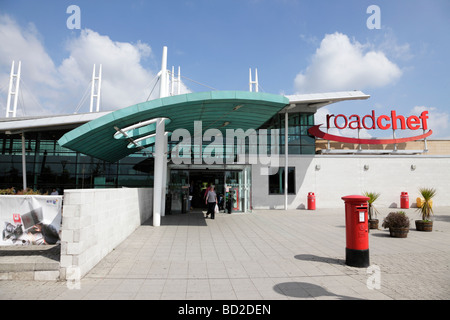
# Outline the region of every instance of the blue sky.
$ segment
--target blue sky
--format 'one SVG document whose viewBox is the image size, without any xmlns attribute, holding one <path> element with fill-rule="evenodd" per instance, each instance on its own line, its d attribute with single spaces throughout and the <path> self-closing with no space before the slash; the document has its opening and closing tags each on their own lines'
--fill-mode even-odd
<svg viewBox="0 0 450 320">
<path fill-rule="evenodd" d="M 22 60 L 23 93 L 19 100 L 19 115 L 88 112 L 89 105 L 81 100 L 89 85 L 93 64 L 103 63 L 102 110 L 122 108 L 145 100 L 151 92 L 152 82 L 160 68 L 162 47 L 168 46 L 168 66 L 181 66 L 182 76 L 220 90 L 248 90 L 248 68 L 258 68 L 260 91 L 281 94 L 359 90 L 372 96 L 365 101 L 339 103 L 322 109 L 318 117 L 328 112 L 366 115 L 373 109 L 379 114 L 390 114 L 391 109 L 405 115 L 418 114 L 425 109 L 430 111 L 430 127 L 435 133 L 432 138 L 450 138 L 450 79 L 449 74 L 450 40 L 450 0 L 404 0 L 381 1 L 347 0 L 254 0 L 218 1 L 212 0 L 166 1 L 120 0 L 62 1 L 0 0 L 0 117 L 4 117 L 11 60 Z M 66 23 L 71 14 L 66 13 L 68 5 L 78 5 L 81 11 L 81 29 L 68 29 Z M 368 29 L 366 22 L 372 16 L 366 10 L 371 4 L 380 7 L 381 29 Z M 184 85 L 191 91 L 206 91 L 211 90 L 184 78 Z"/>
</svg>

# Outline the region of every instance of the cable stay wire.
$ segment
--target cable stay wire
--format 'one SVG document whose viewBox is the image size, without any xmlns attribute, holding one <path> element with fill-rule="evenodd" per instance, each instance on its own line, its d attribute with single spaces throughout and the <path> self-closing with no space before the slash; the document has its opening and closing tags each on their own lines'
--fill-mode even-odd
<svg viewBox="0 0 450 320">
<path fill-rule="evenodd" d="M 260 91 L 265 92 L 266 92 L 258 82 L 258 90 L 261 89 L 263 89 Z"/>
<path fill-rule="evenodd" d="M 9 84 L 5 84 L 4 86 L 0 87 L 0 93 L 5 92 L 6 94 L 7 90 L 6 90 L 9 86 Z"/>
<path fill-rule="evenodd" d="M 193 82 L 199 85 L 206 87 L 215 91 L 218 91 L 218 89 L 212 87 L 201 83 L 192 79 L 186 77 L 184 76 L 180 76 L 185 79 Z"/>
<path fill-rule="evenodd" d="M 88 85 L 83 95 L 74 112 L 74 114 L 77 114 L 81 107 L 85 102 L 87 98 L 92 82 L 92 80 L 91 80 Z"/>
<path fill-rule="evenodd" d="M 149 101 L 150 97 L 152 94 L 156 86 L 160 79 L 160 76 L 157 74 L 152 80 L 149 85 L 150 87 L 150 85 L 154 80 L 155 82 L 146 100 L 147 101 Z M 156 82 L 155 80 L 156 78 Z"/>
<path fill-rule="evenodd" d="M 0 94 L 5 93 L 6 93 L 6 97 L 8 95 L 7 88 L 9 88 L 9 84 L 10 83 L 6 84 L 2 87 L 0 87 Z M 0 104 L 1 108 L 0 107 L 2 114 L 5 114 L 7 106 L 6 105 L 3 101 L 3 100 L 4 99 L 0 100 Z M 1 119 L 1 115 L 0 117 Z"/>
<path fill-rule="evenodd" d="M 26 114 L 25 104 L 23 95 L 23 91 L 20 91 L 20 93 L 18 99 L 18 105 L 20 105 L 21 103 L 22 109 L 22 116 L 25 116 Z"/>
<path fill-rule="evenodd" d="M 25 81 L 24 80 L 22 76 L 20 80 L 21 81 L 22 87 L 22 88 L 26 90 L 30 97 L 33 99 L 36 104 L 41 110 L 44 114 L 48 114 L 47 110 L 44 108 L 40 102 L 35 96 L 29 88 Z M 26 115 L 24 111 L 24 116 Z"/>
</svg>

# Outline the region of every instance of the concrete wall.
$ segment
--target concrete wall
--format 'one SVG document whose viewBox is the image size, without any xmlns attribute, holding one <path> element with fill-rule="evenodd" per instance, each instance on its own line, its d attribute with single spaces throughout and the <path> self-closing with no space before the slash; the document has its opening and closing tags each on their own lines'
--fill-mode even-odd
<svg viewBox="0 0 450 320">
<path fill-rule="evenodd" d="M 152 216 L 153 189 L 147 188 L 122 188 L 120 189 L 99 189 L 65 190 L 62 217 L 61 250 L 61 279 L 75 279 L 83 276 L 90 270 L 103 258 L 130 235 L 137 227 Z"/>
<path fill-rule="evenodd" d="M 400 207 L 400 192 L 408 192 L 411 206 L 419 195 L 418 191 L 419 187 L 433 187 L 437 189 L 437 194 L 433 201 L 436 206 L 450 206 L 450 157 L 436 157 L 420 155 L 416 156 L 395 156 L 391 155 L 381 156 L 313 155 L 309 156 L 289 156 L 289 167 L 296 166 L 296 195 L 288 195 L 288 205 L 290 209 L 307 207 L 307 192 L 315 192 L 317 208 L 334 208 L 343 206 L 342 196 L 354 194 L 361 194 L 365 191 L 372 191 L 382 193 L 375 205 L 381 207 Z M 268 195 L 268 177 L 259 174 L 259 165 L 253 165 L 252 170 L 252 204 L 254 209 L 284 209 L 284 195 Z M 280 160 L 280 166 L 284 168 L 284 156 Z"/>
</svg>

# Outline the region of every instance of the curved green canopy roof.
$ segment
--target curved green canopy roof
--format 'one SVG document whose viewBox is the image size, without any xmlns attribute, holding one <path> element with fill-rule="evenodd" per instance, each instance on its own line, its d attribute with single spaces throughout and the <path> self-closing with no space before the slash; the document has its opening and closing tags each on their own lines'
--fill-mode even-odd
<svg viewBox="0 0 450 320">
<path fill-rule="evenodd" d="M 87 123 L 65 134 L 58 142 L 63 147 L 110 162 L 115 162 L 139 150 L 139 148 L 128 147 L 132 138 L 134 142 L 141 138 L 148 143 L 154 143 L 154 139 L 151 135 L 156 129 L 152 119 L 159 118 L 166 118 L 166 132 L 171 132 L 179 128 L 187 129 L 193 136 L 194 126 L 194 121 L 202 121 L 203 131 L 212 128 L 221 130 L 230 129 L 257 129 L 278 112 L 289 104 L 289 100 L 286 96 L 256 92 L 234 91 L 212 91 L 179 95 L 157 99 L 141 103 L 115 111 Z"/>
</svg>

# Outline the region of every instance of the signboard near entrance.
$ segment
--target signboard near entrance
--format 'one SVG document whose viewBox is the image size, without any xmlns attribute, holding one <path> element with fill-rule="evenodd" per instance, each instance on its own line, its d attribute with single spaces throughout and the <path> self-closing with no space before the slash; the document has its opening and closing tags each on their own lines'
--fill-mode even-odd
<svg viewBox="0 0 450 320">
<path fill-rule="evenodd" d="M 31 196 L 9 195 L 0 195 L 0 223 L 2 234 L 0 241 L 0 246 L 17 245 L 29 245 L 54 244 L 59 241 L 59 234 L 61 219 L 62 196 L 41 196 L 35 195 Z"/>
</svg>

